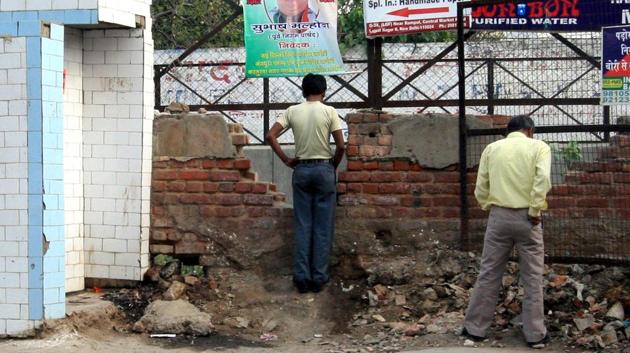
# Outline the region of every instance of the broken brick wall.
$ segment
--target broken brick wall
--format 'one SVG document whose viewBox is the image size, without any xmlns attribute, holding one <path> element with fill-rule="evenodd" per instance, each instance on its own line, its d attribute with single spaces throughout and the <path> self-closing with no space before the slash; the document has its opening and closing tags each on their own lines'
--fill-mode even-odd
<svg viewBox="0 0 630 353">
<path fill-rule="evenodd" d="M 211 114 L 183 113 L 178 115 L 162 114 L 157 115 L 154 124 L 154 137 L 155 141 L 152 184 L 151 254 L 170 254 L 190 264 L 199 264 L 204 266 L 250 268 L 264 264 L 269 268 L 288 263 L 287 239 L 291 236 L 292 213 L 282 193 L 277 192 L 274 184 L 259 181 L 256 173 L 251 170 L 251 161 L 243 156 L 242 149 L 249 140 L 239 124 L 226 124 L 222 116 Z"/>
</svg>

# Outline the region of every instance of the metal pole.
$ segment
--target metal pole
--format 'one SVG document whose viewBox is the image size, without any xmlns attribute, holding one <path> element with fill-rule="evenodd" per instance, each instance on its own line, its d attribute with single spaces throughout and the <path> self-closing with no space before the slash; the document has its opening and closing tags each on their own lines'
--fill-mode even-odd
<svg viewBox="0 0 630 353">
<path fill-rule="evenodd" d="M 269 105 L 270 101 L 269 82 L 269 78 L 263 78 L 263 140 L 265 145 L 266 143 L 265 135 L 266 136 L 270 128 L 270 112 Z"/>
<path fill-rule="evenodd" d="M 377 110 L 381 110 L 383 106 L 382 87 L 382 38 L 376 38 L 374 39 L 368 39 L 367 47 L 368 65 L 368 100 L 370 107 Z"/>
<path fill-rule="evenodd" d="M 610 125 L 610 106 L 604 106 L 603 109 L 603 124 L 607 126 Z M 610 140 L 610 132 L 608 131 L 607 130 L 604 134 L 604 141 L 609 142 Z"/>
<path fill-rule="evenodd" d="M 163 77 L 159 75 L 159 70 L 154 69 L 154 107 L 156 110 L 160 110 L 161 104 L 161 77 Z"/>
<path fill-rule="evenodd" d="M 488 60 L 487 63 L 488 76 L 487 89 L 488 103 L 487 112 L 490 116 L 494 114 L 494 100 L 495 96 L 494 94 L 495 89 L 494 78 L 494 60 Z"/>
<path fill-rule="evenodd" d="M 460 182 L 460 246 L 462 250 L 468 250 L 469 231 L 467 185 L 467 151 L 466 147 L 467 139 L 466 114 L 466 104 L 465 81 L 466 77 L 465 70 L 464 22 L 463 8 L 463 3 L 458 3 L 457 8 L 457 39 L 458 57 L 459 113 L 459 160 Z"/>
</svg>

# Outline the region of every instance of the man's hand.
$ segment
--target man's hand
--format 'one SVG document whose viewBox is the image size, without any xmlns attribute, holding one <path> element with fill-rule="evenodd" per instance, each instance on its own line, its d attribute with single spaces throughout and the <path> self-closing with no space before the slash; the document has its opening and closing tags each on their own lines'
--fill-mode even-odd
<svg viewBox="0 0 630 353">
<path fill-rule="evenodd" d="M 541 217 L 536 217 L 528 216 L 528 218 L 530 222 L 533 226 L 536 226 L 540 224 L 541 222 Z"/>
<path fill-rule="evenodd" d="M 284 161 L 283 161 L 286 166 L 292 169 L 294 169 L 298 163 L 298 159 L 294 158 L 288 158 Z"/>
</svg>

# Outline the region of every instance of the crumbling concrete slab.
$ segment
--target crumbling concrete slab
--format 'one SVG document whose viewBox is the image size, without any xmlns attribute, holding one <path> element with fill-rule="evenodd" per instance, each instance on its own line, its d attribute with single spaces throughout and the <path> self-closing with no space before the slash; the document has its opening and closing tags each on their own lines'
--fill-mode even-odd
<svg viewBox="0 0 630 353">
<path fill-rule="evenodd" d="M 417 115 L 400 116 L 387 125 L 393 135 L 391 157 L 396 158 L 409 158 L 424 167 L 434 169 L 441 169 L 459 163 L 459 123 L 456 116 L 448 114 L 419 114 Z M 484 136 L 469 138 L 468 149 L 468 156 L 479 156 L 486 145 L 503 137 L 501 136 Z M 470 115 L 467 119 L 468 129 L 478 129 L 493 128 L 492 124 Z M 478 158 L 468 158 L 468 168 L 473 167 L 478 164 Z"/>
<path fill-rule="evenodd" d="M 202 312 L 193 305 L 186 301 L 182 300 L 167 301 L 157 300 L 150 304 L 145 310 L 145 314 L 139 321 L 135 323 L 133 329 L 137 332 L 163 333 L 178 334 L 187 334 L 201 336 L 210 334 L 214 328 L 211 322 L 211 318 L 209 314 Z"/>
<path fill-rule="evenodd" d="M 162 114 L 155 117 L 154 124 L 154 139 L 153 156 L 167 156 L 175 158 L 198 158 L 202 157 L 225 158 L 235 158 L 236 150 L 232 143 L 227 124 L 221 115 L 214 114 L 184 113 L 178 115 Z"/>
</svg>

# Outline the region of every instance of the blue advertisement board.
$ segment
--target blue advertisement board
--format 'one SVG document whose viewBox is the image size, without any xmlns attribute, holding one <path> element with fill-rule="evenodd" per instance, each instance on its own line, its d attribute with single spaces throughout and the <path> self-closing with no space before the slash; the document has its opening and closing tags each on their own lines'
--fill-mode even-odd
<svg viewBox="0 0 630 353">
<path fill-rule="evenodd" d="M 630 0 L 536 0 L 532 1 L 524 0 L 507 3 L 473 7 L 471 13 L 471 28 L 479 30 L 517 30 L 540 31 L 599 31 L 603 27 L 630 24 Z"/>
<path fill-rule="evenodd" d="M 602 86 L 601 105 L 613 105 L 626 104 L 630 105 L 630 26 L 619 26 L 615 27 L 602 28 Z"/>
</svg>

